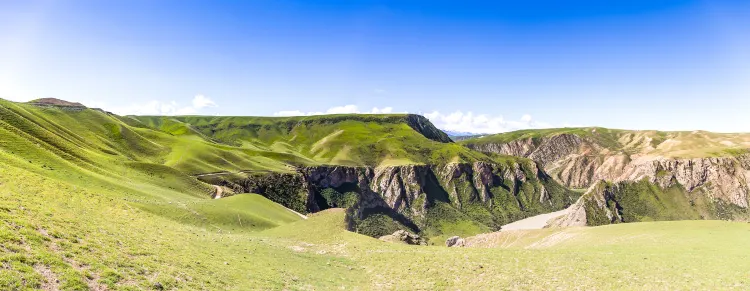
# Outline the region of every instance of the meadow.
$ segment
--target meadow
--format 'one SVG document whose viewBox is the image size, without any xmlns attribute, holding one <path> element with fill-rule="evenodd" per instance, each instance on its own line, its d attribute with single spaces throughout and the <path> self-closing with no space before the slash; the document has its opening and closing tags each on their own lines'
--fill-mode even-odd
<svg viewBox="0 0 750 291">
<path fill-rule="evenodd" d="M 122 117 L 91 109 L 73 110 L 0 101 L 0 290 L 442 290 L 509 289 L 513 290 L 586 289 L 738 289 L 750 289 L 750 259 L 746 249 L 750 242 L 750 223 L 717 221 L 691 221 L 634 223 L 595 227 L 491 233 L 468 238 L 471 248 L 443 248 L 441 238 L 430 247 L 388 243 L 346 230 L 344 209 L 331 209 L 309 215 L 308 220 L 259 195 L 243 193 L 213 200 L 216 188 L 197 179 L 194 174 L 227 171 L 258 170 L 288 173 L 290 166 L 330 163 L 377 166 L 386 163 L 429 163 L 438 160 L 502 160 L 511 158 L 482 155 L 455 144 L 445 145 L 416 132 L 410 125 L 385 123 L 380 119 L 353 121 L 343 116 L 347 133 L 341 133 L 325 118 L 311 118 L 313 126 L 283 132 L 279 122 L 268 125 L 268 136 L 244 136 L 227 124 L 227 130 L 211 131 L 205 124 L 220 130 L 226 120 L 211 121 L 208 117 L 187 117 L 180 119 Z M 371 144 L 383 145 L 375 159 L 364 156 Z M 267 122 L 243 118 L 241 126 Z M 346 144 L 354 145 L 344 153 Z"/>
<path fill-rule="evenodd" d="M 594 227 L 500 232 L 468 238 L 471 247 L 413 246 L 383 242 L 344 230 L 344 210 L 334 209 L 311 215 L 306 221 L 261 199 L 257 201 L 266 212 L 250 211 L 234 224 L 230 215 L 200 224 L 195 221 L 201 216 L 168 218 L 137 207 L 114 192 L 82 188 L 25 171 L 4 166 L 0 171 L 0 213 L 3 223 L 0 227 L 1 253 L 0 285 L 5 290 L 51 289 L 70 290 L 283 290 L 430 290 L 519 289 L 523 290 L 708 289 L 746 289 L 750 287 L 750 259 L 746 249 L 750 242 L 750 224 L 719 221 L 690 221 L 635 223 Z"/>
</svg>

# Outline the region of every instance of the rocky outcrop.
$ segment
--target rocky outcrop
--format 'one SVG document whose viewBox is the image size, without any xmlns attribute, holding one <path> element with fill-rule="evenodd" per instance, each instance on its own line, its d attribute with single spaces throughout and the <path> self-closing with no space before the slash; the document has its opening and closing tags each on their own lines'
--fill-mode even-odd
<svg viewBox="0 0 750 291">
<path fill-rule="evenodd" d="M 372 209 L 389 210 L 388 215 L 415 230 L 431 223 L 428 211 L 439 204 L 446 204 L 462 215 L 463 219 L 474 219 L 491 228 L 498 228 L 503 224 L 532 215 L 562 209 L 568 206 L 577 198 L 577 194 L 562 187 L 530 160 L 524 159 L 509 160 L 502 163 L 477 162 L 473 163 L 452 163 L 440 165 L 410 165 L 382 167 L 315 166 L 298 168 L 296 174 L 248 175 L 247 180 L 235 184 L 246 186 L 244 190 L 264 195 L 279 203 L 296 205 L 305 204 L 307 212 L 314 212 L 334 206 L 324 197 L 334 195 L 345 200 L 354 196 L 356 201 L 349 214 L 353 217 L 363 219 L 372 213 Z"/>
<path fill-rule="evenodd" d="M 398 242 L 407 244 L 412 245 L 427 245 L 427 241 L 423 238 L 418 235 L 410 233 L 404 230 L 399 230 L 390 235 L 382 236 L 377 239 L 387 242 Z"/>
<path fill-rule="evenodd" d="M 678 184 L 682 185 L 690 192 L 700 188 L 705 188 L 711 197 L 745 208 L 749 207 L 750 154 L 734 156 L 698 158 L 672 158 L 634 153 L 630 154 L 623 151 L 616 151 L 600 145 L 594 140 L 573 134 L 561 134 L 549 137 L 520 139 L 505 143 L 468 144 L 467 146 L 479 151 L 526 157 L 539 162 L 549 174 L 562 184 L 572 188 L 586 188 L 601 180 L 613 182 L 630 181 L 639 181 L 644 178 L 665 188 Z"/>
<path fill-rule="evenodd" d="M 406 122 L 410 127 L 424 136 L 429 139 L 440 142 L 444 143 L 448 143 L 453 142 L 447 134 L 433 125 L 426 117 L 420 115 L 412 114 L 406 114 Z"/>
<path fill-rule="evenodd" d="M 310 196 L 314 196 L 319 189 L 349 187 L 360 193 L 360 203 L 365 208 L 384 206 L 402 213 L 418 216 L 423 214 L 428 201 L 427 196 L 451 203 L 459 208 L 463 203 L 478 202 L 491 206 L 491 197 L 490 188 L 499 186 L 500 182 L 506 181 L 513 185 L 525 182 L 528 175 L 541 175 L 535 164 L 531 162 L 524 164 L 515 163 L 510 166 L 504 166 L 482 162 L 472 164 L 420 165 L 410 165 L 374 168 L 366 167 L 327 166 L 300 168 L 300 172 L 309 185 Z"/>
<path fill-rule="evenodd" d="M 621 185 L 611 185 L 604 181 L 599 181 L 594 185 L 572 205 L 568 208 L 565 214 L 552 220 L 548 223 L 547 227 L 566 227 L 599 225 L 622 222 L 622 217 L 618 211 L 616 203 L 608 203 L 614 200 L 614 193 Z"/>
<path fill-rule="evenodd" d="M 464 239 L 459 237 L 460 236 L 455 236 L 448 238 L 446 241 L 446 246 L 449 247 L 464 247 L 465 245 L 465 241 Z"/>
<path fill-rule="evenodd" d="M 748 208 L 748 193 L 750 189 L 747 184 L 750 179 L 750 167 L 746 167 L 750 157 L 746 155 L 738 157 L 681 159 L 659 159 L 648 161 L 635 161 L 627 165 L 618 177 L 613 177 L 612 181 L 635 181 L 645 178 L 665 188 L 678 183 L 690 192 L 704 186 L 711 198 L 716 198 L 743 208 Z"/>
<path fill-rule="evenodd" d="M 87 109 L 87 107 L 80 103 L 75 102 L 71 102 L 59 99 L 53 98 L 41 98 L 37 99 L 27 102 L 27 103 L 38 107 L 55 108 L 70 111 L 81 111 Z"/>
<path fill-rule="evenodd" d="M 698 190 L 693 188 L 693 194 L 689 189 L 677 182 L 674 176 L 670 178 L 665 176 L 655 183 L 648 180 L 612 182 L 600 181 L 591 187 L 577 202 L 567 209 L 566 214 L 549 223 L 551 227 L 581 226 L 585 225 L 592 226 L 626 222 L 673 220 L 716 219 L 724 220 L 745 221 L 750 220 L 750 212 L 747 207 L 743 207 L 729 201 L 712 197 L 711 191 L 705 187 Z M 668 178 L 672 182 L 665 182 Z"/>
<path fill-rule="evenodd" d="M 587 141 L 577 135 L 571 134 L 561 134 L 555 136 L 537 139 L 533 138 L 521 139 L 516 140 L 506 143 L 467 144 L 467 147 L 478 151 L 489 152 L 522 157 L 526 157 L 539 162 L 546 166 L 571 154 L 585 152 L 601 150 L 601 147 Z"/>
</svg>

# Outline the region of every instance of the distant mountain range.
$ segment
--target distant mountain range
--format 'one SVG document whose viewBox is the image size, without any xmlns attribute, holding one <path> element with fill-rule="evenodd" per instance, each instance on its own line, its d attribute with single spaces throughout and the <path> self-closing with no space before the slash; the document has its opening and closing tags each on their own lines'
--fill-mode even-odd
<svg viewBox="0 0 750 291">
<path fill-rule="evenodd" d="M 490 134 L 484 133 L 477 133 L 465 132 L 446 130 L 444 130 L 440 129 L 449 136 L 452 140 L 456 141 L 465 140 L 465 139 L 479 137 L 488 135 Z"/>
</svg>

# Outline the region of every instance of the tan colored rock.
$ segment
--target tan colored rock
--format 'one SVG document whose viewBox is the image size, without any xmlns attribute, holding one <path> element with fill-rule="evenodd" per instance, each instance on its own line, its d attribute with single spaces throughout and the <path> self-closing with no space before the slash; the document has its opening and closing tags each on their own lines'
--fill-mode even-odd
<svg viewBox="0 0 750 291">
<path fill-rule="evenodd" d="M 418 235 L 410 233 L 404 230 L 399 230 L 390 235 L 382 236 L 378 239 L 382 241 L 389 242 L 403 243 L 411 245 L 427 245 L 426 241 Z"/>
</svg>

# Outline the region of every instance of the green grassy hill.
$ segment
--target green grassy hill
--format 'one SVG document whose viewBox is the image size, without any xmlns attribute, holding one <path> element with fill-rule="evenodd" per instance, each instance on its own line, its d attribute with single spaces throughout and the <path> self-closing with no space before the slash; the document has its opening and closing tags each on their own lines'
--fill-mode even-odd
<svg viewBox="0 0 750 291">
<path fill-rule="evenodd" d="M 410 115 L 348 115 L 278 118 L 246 117 L 123 117 L 84 107 L 59 106 L 53 103 L 18 103 L 0 100 L 0 149 L 27 160 L 36 167 L 42 166 L 56 168 L 73 166 L 106 175 L 132 170 L 132 167 L 147 167 L 142 164 L 161 165 L 189 175 L 226 171 L 233 172 L 247 170 L 289 172 L 291 166 L 307 166 L 323 164 L 357 166 L 378 166 L 408 164 L 430 164 L 466 161 L 491 160 L 486 156 L 450 142 L 445 134 L 436 129 L 423 118 Z"/>
<path fill-rule="evenodd" d="M 12 167 L 2 167 L 0 171 L 0 262 L 0 285 L 3 290 L 43 289 L 86 290 L 106 287 L 111 290 L 157 290 L 159 285 L 167 290 L 245 290 L 255 288 L 267 290 L 330 289 L 409 289 L 450 290 L 458 288 L 497 288 L 538 290 L 559 289 L 745 289 L 750 287 L 747 277 L 750 261 L 744 246 L 750 244 L 750 224 L 710 221 L 692 221 L 625 224 L 592 228 L 554 229 L 505 233 L 482 241 L 471 238 L 470 242 L 481 248 L 454 248 L 410 246 L 383 242 L 344 230 L 344 211 L 334 209 L 312 215 L 309 219 L 258 232 L 252 229 L 241 231 L 226 229 L 226 224 L 206 227 L 155 215 L 121 199 L 116 191 L 83 188 Z"/>
<path fill-rule="evenodd" d="M 311 215 L 307 220 L 260 195 L 244 194 L 212 200 L 216 188 L 195 178 L 192 174 L 246 170 L 290 174 L 293 166 L 330 164 L 379 166 L 397 164 L 448 163 L 458 161 L 485 161 L 507 165 L 528 160 L 482 154 L 446 141 L 428 125 L 407 115 L 379 116 L 342 116 L 276 119 L 219 117 L 121 117 L 98 110 L 40 100 L 31 105 L 0 100 L 0 290 L 260 290 L 405 289 L 439 290 L 465 288 L 538 289 L 697 289 L 748 288 L 748 259 L 744 248 L 750 229 L 747 224 L 720 222 L 683 222 L 671 224 L 639 224 L 583 229 L 564 243 L 549 243 L 572 234 L 542 230 L 517 241 L 526 242 L 503 249 L 421 247 L 387 243 L 346 230 L 345 210 L 331 209 Z M 523 190 L 516 199 L 538 201 L 536 184 L 513 185 Z M 467 231 L 461 224 L 446 224 L 438 226 Z M 455 180 L 452 185 L 468 182 L 468 178 Z M 259 125 L 258 131 L 244 130 Z M 686 280 L 671 280 L 679 275 Z"/>
<path fill-rule="evenodd" d="M 378 167 L 412 165 L 444 165 L 454 163 L 484 162 L 512 167 L 516 164 L 529 164 L 529 160 L 478 153 L 452 142 L 423 117 L 405 114 L 387 115 L 342 115 L 295 117 L 221 117 L 199 116 L 168 117 L 120 116 L 55 99 L 40 99 L 27 104 L 0 100 L 0 149 L 12 157 L 5 163 L 50 177 L 82 185 L 97 185 L 118 191 L 139 202 L 138 206 L 171 217 L 190 212 L 186 209 L 165 210 L 175 208 L 168 200 L 176 195 L 200 199 L 212 196 L 213 187 L 201 181 L 223 184 L 225 179 L 236 176 L 234 185 L 243 184 L 250 174 L 279 173 L 295 173 L 296 168 L 329 165 L 353 167 Z M 503 221 L 537 213 L 523 210 L 537 200 L 528 197 L 540 195 L 541 185 L 513 185 L 514 181 L 504 181 L 502 185 L 494 185 L 512 201 L 522 195 L 513 215 L 503 214 Z M 318 207 L 307 207 L 307 198 L 297 194 L 306 187 L 300 183 L 287 198 L 276 195 L 268 197 L 300 212 L 314 210 Z M 189 175 L 229 172 L 242 174 L 222 176 L 201 176 L 199 181 Z M 467 204 L 479 199 L 478 194 L 467 193 L 460 203 Z M 465 183 L 451 187 L 463 191 L 480 191 Z M 252 192 L 256 189 L 235 188 L 236 192 Z M 442 201 L 448 203 L 447 193 L 438 193 Z M 494 206 L 504 213 L 504 202 Z M 529 179 L 536 181 L 535 173 L 528 171 Z M 275 184 L 286 184 L 283 176 Z M 441 185 L 413 185 L 435 188 Z M 555 189 L 554 185 L 546 185 L 546 189 Z M 482 217 L 489 221 L 487 212 Z M 167 187 L 168 193 L 160 190 Z M 443 175 L 436 172 L 429 175 Z"/>
<path fill-rule="evenodd" d="M 297 157 L 296 162 L 309 165 L 320 164 L 355 166 L 385 166 L 409 164 L 437 164 L 449 162 L 469 162 L 488 158 L 483 155 L 469 150 L 451 142 L 447 135 L 435 128 L 424 117 L 405 114 L 393 114 L 391 115 L 335 115 L 292 117 L 222 117 L 200 116 L 165 117 L 139 116 L 131 117 L 150 127 L 178 136 L 195 136 L 226 146 L 234 147 L 247 151 L 267 151 Z"/>
</svg>

